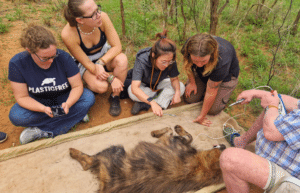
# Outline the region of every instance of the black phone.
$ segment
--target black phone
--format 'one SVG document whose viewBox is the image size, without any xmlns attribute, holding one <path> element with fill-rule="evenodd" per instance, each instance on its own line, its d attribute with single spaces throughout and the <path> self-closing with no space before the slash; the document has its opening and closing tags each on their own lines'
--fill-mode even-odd
<svg viewBox="0 0 300 193">
<path fill-rule="evenodd" d="M 52 113 L 54 117 L 57 117 L 65 115 L 64 109 L 63 109 L 61 105 L 57 106 L 53 106 L 51 107 Z"/>
</svg>

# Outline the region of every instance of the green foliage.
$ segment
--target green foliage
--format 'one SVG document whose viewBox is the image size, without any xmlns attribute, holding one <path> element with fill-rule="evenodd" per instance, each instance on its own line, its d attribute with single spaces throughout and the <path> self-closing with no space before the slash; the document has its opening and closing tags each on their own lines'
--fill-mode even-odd
<svg viewBox="0 0 300 193">
<path fill-rule="evenodd" d="M 264 55 L 261 51 L 260 53 L 251 57 L 251 59 L 250 59 L 253 64 L 253 68 L 257 69 L 258 70 L 264 71 L 269 65 L 269 63 L 266 55 Z"/>
<path fill-rule="evenodd" d="M 5 24 L 0 21 L 0 34 L 1 34 L 5 33 L 9 31 L 9 27 L 10 25 L 9 24 Z"/>
</svg>

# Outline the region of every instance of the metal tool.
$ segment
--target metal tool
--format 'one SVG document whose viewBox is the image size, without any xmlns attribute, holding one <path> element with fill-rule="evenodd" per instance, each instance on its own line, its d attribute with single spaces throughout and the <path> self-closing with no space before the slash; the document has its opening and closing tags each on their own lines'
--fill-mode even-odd
<svg viewBox="0 0 300 193">
<path fill-rule="evenodd" d="M 234 105 L 238 104 L 244 101 L 245 99 L 244 100 L 243 98 L 229 105 L 228 107 L 230 107 Z"/>
</svg>

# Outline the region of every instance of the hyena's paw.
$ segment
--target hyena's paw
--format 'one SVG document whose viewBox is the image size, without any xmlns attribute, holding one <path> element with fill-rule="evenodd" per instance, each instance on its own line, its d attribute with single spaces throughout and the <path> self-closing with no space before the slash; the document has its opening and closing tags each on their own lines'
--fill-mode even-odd
<svg viewBox="0 0 300 193">
<path fill-rule="evenodd" d="M 186 143 L 191 143 L 193 139 L 190 133 L 186 132 L 182 127 L 183 126 L 177 125 L 176 125 L 174 129 L 175 129 L 175 131 L 178 135 L 183 137 L 187 140 Z"/>
<path fill-rule="evenodd" d="M 167 127 L 159 130 L 155 130 L 151 132 L 151 136 L 157 138 L 159 138 L 163 135 L 167 133 L 169 133 L 171 135 L 173 132 L 171 128 L 169 127 Z"/>
<path fill-rule="evenodd" d="M 82 166 L 84 170 L 88 170 L 90 168 L 94 165 L 94 159 L 93 157 L 83 153 L 80 151 L 73 148 L 71 148 L 69 149 L 70 153 L 70 156 L 74 159 L 78 161 Z"/>
</svg>

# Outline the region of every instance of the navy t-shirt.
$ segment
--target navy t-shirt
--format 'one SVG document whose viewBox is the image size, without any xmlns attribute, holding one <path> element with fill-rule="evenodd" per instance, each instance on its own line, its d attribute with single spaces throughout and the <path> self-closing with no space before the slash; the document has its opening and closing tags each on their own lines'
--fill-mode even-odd
<svg viewBox="0 0 300 193">
<path fill-rule="evenodd" d="M 239 62 L 237 58 L 235 50 L 232 44 L 226 40 L 222 38 L 215 36 L 214 37 L 218 43 L 219 50 L 219 55 L 217 64 L 214 70 L 207 76 L 203 77 L 202 72 L 203 74 L 204 68 L 205 67 L 197 67 L 194 63 L 192 66 L 192 70 L 196 72 L 201 80 L 205 83 L 207 83 L 208 79 L 213 80 L 211 81 L 217 82 L 221 81 L 226 82 L 230 81 L 232 76 L 237 78 L 239 75 Z"/>
<path fill-rule="evenodd" d="M 150 59 L 150 57 L 151 47 L 149 47 L 141 50 L 137 53 L 132 76 L 132 80 L 138 80 L 147 85 L 148 86 L 150 86 L 151 75 L 152 71 L 152 65 Z M 158 82 L 158 83 L 164 79 L 168 77 L 173 78 L 178 76 L 179 74 L 176 61 L 173 64 L 168 67 L 163 71 L 162 70 L 161 76 Z M 154 71 L 151 85 L 154 86 L 158 78 L 160 71 L 159 69 L 154 69 Z"/>
<path fill-rule="evenodd" d="M 26 83 L 27 85 L 29 95 L 36 100 L 47 106 L 52 106 L 59 105 L 67 100 L 71 89 L 68 79 L 69 78 L 79 73 L 79 69 L 70 55 L 66 52 L 62 50 L 57 49 L 58 56 L 53 61 L 49 69 L 42 69 L 35 63 L 30 54 L 26 51 L 17 54 L 10 60 L 9 65 L 9 70 L 8 79 L 11 81 L 21 83 Z"/>
</svg>

